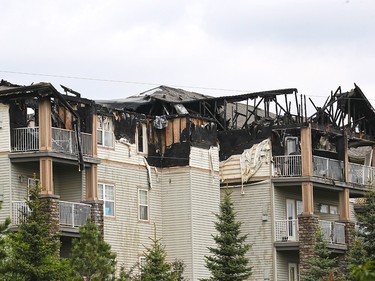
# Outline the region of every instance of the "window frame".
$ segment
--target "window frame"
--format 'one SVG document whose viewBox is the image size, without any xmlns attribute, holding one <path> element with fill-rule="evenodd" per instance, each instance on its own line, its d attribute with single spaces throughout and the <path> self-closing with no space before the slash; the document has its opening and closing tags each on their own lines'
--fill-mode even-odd
<svg viewBox="0 0 375 281">
<path fill-rule="evenodd" d="M 136 133 L 135 137 L 136 143 L 136 149 L 137 153 L 145 155 L 149 154 L 148 153 L 148 146 L 147 131 L 147 127 L 145 123 L 141 123 L 136 126 Z M 141 133 L 142 149 L 143 150 L 138 149 L 140 148 L 140 133 Z M 140 131 L 141 129 L 141 132 Z"/>
<path fill-rule="evenodd" d="M 114 148 L 114 138 L 113 125 L 113 121 L 110 117 L 102 116 L 97 116 L 98 120 L 97 125 L 97 145 L 102 147 L 109 148 Z M 107 145 L 108 137 L 106 137 L 107 133 L 111 135 L 111 141 L 110 145 Z M 106 123 L 108 127 L 108 130 L 104 129 L 106 125 L 103 123 Z"/>
<path fill-rule="evenodd" d="M 149 209 L 149 191 L 150 190 L 146 189 L 139 188 L 138 191 L 138 220 L 142 222 L 149 222 L 150 218 Z M 146 197 L 147 195 L 146 202 L 147 200 L 147 205 L 141 204 L 141 194 L 142 192 L 146 192 Z M 141 218 L 141 207 L 145 207 L 147 208 L 146 211 L 147 219 L 145 219 Z"/>
<path fill-rule="evenodd" d="M 103 216 L 108 217 L 115 217 L 116 212 L 115 211 L 116 202 L 115 185 L 111 183 L 108 183 L 98 182 L 98 195 L 98 199 L 103 201 Z M 109 199 L 106 198 L 106 187 L 112 187 L 113 189 L 113 200 Z M 113 208 L 112 213 L 114 214 L 106 214 L 106 202 L 113 203 Z M 99 188 L 100 184 L 103 188 L 102 195 L 102 199 L 99 195 L 100 195 Z"/>
</svg>

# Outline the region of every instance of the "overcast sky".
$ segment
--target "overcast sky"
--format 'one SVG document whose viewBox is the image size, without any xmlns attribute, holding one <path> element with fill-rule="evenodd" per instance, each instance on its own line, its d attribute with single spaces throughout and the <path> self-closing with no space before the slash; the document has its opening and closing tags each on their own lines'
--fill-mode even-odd
<svg viewBox="0 0 375 281">
<path fill-rule="evenodd" d="M 35 0 L 31 1 L 1 0 L 0 33 L 0 78 L 19 84 L 28 84 L 41 81 L 50 82 L 59 88 L 59 83 L 74 89 L 91 99 L 115 99 L 137 94 L 161 84 L 173 86 L 215 96 L 293 87 L 297 88 L 300 93 L 311 97 L 319 105 L 330 92 L 340 86 L 346 91 L 353 88 L 353 82 L 357 84 L 375 105 L 375 0 L 253 0 L 241 1 L 195 0 L 183 1 L 175 0 L 153 1 L 149 0 L 123 1 Z"/>
</svg>

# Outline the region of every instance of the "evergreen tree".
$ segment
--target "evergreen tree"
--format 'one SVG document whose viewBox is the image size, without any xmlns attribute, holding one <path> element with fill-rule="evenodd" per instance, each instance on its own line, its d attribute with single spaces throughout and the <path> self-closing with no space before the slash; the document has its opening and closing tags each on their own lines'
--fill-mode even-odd
<svg viewBox="0 0 375 281">
<path fill-rule="evenodd" d="M 1 266 L 2 280 L 20 280 L 24 281 L 53 280 L 66 280 L 66 268 L 64 263 L 58 258 L 60 245 L 59 238 L 57 235 L 51 235 L 51 229 L 52 225 L 48 222 L 48 214 L 44 209 L 44 202 L 39 198 L 40 192 L 40 186 L 37 182 L 29 191 L 29 197 L 25 200 L 29 211 L 22 212 L 23 218 L 17 232 L 8 232 L 6 239 L 7 255 Z"/>
<path fill-rule="evenodd" d="M 151 247 L 146 247 L 145 256 L 146 263 L 141 269 L 141 281 L 153 281 L 158 280 L 169 281 L 173 281 L 171 271 L 171 265 L 165 261 L 167 255 L 164 246 L 160 243 L 160 239 L 156 239 L 156 230 L 154 238 L 150 238 L 152 242 Z"/>
<path fill-rule="evenodd" d="M 186 281 L 187 279 L 183 277 L 183 273 L 186 267 L 186 266 L 183 262 L 183 261 L 176 259 L 171 265 L 171 270 L 172 280 L 175 281 Z"/>
<path fill-rule="evenodd" d="M 314 258 L 310 259 L 308 263 L 310 267 L 301 278 L 302 281 L 313 281 L 334 280 L 338 280 L 333 278 L 338 275 L 337 260 L 336 258 L 332 258 L 332 252 L 327 247 L 328 243 L 324 239 L 321 229 L 318 227 L 315 238 L 314 253 Z"/>
<path fill-rule="evenodd" d="M 369 260 L 375 261 L 375 190 L 373 187 L 370 191 L 366 192 L 365 197 L 365 202 L 364 202 L 360 212 L 357 213 L 357 217 L 359 229 L 357 236 L 362 239 L 363 243 L 363 248 L 366 254 L 366 261 L 371 261 Z"/>
<path fill-rule="evenodd" d="M 74 239 L 72 243 L 72 249 L 70 263 L 72 270 L 73 280 L 81 280 L 85 277 L 87 281 L 107 280 L 113 276 L 115 272 L 116 260 L 116 255 L 112 252 L 109 244 L 105 242 L 103 236 L 98 229 L 97 225 L 90 219 L 88 219 L 85 225 L 81 226 L 79 231 L 80 235 L 80 238 Z"/>
<path fill-rule="evenodd" d="M 7 219 L 2 223 L 0 225 L 0 262 L 1 264 L 4 260 L 6 256 L 6 252 L 5 247 L 6 246 L 5 239 L 5 235 L 8 228 L 11 222 L 9 218 L 5 218 Z M 0 211 L 1 209 L 1 203 L 0 205 Z"/>
<path fill-rule="evenodd" d="M 205 266 L 211 271 L 211 277 L 208 279 L 203 279 L 201 280 L 214 281 L 240 281 L 248 279 L 252 275 L 252 270 L 249 265 L 249 259 L 244 256 L 250 248 L 250 245 L 244 243 L 248 235 L 241 235 L 240 229 L 242 222 L 236 221 L 236 216 L 231 198 L 231 194 L 227 188 L 222 202 L 220 205 L 220 213 L 216 215 L 218 221 L 214 223 L 218 234 L 212 236 L 217 246 L 216 248 L 210 247 L 208 248 L 211 254 L 210 256 L 205 256 Z"/>
</svg>

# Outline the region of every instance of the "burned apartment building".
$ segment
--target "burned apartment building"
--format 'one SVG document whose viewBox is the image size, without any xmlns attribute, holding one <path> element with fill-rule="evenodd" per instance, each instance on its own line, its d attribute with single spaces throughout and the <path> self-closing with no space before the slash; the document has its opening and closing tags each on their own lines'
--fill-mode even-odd
<svg viewBox="0 0 375 281">
<path fill-rule="evenodd" d="M 2 80 L 0 86 L 0 185 L 3 208 L 0 212 L 1 220 L 10 215 L 15 229 L 19 220 L 19 211 L 24 205 L 28 185 L 32 184 L 34 172 L 42 187 L 42 196 L 50 205 L 51 221 L 61 233 L 61 255 L 68 255 L 72 237 L 79 237 L 78 228 L 89 215 L 96 221 L 104 232 L 105 239 L 117 254 L 118 264 L 129 268 L 137 262 L 143 263 L 144 245 L 148 245 L 155 229 L 167 249 L 169 262 L 179 257 L 186 265 L 185 276 L 190 280 L 208 277 L 210 272 L 204 267 L 204 255 L 208 254 L 207 246 L 215 246 L 211 236 L 214 231 L 214 214 L 219 211 L 220 193 L 230 187 L 239 220 L 243 221 L 242 232 L 247 234 L 252 247 L 248 254 L 253 268 L 252 280 L 297 280 L 299 273 L 306 269 L 306 261 L 311 255 L 315 225 L 320 225 L 330 247 L 345 266 L 345 253 L 350 246 L 354 218 L 349 198 L 361 197 L 373 179 L 375 162 L 373 157 L 374 131 L 374 110 L 358 86 L 348 92 L 342 92 L 340 88 L 329 95 L 325 104 L 319 107 L 298 93 L 296 89 L 286 89 L 231 96 L 213 97 L 164 86 L 157 87 L 139 95 L 116 101 L 93 101 L 82 98 L 80 94 L 63 86 L 63 95 L 47 82 L 22 87 Z M 314 114 L 307 114 L 307 108 L 313 108 Z"/>
</svg>

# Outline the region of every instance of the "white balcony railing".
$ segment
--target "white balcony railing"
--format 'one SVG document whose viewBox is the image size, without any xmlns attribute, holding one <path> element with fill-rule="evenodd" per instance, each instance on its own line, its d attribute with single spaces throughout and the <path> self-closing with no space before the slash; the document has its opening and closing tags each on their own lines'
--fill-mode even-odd
<svg viewBox="0 0 375 281">
<path fill-rule="evenodd" d="M 331 179 L 335 180 L 344 181 L 344 162 L 342 161 L 317 156 L 313 156 L 313 175 L 317 177 L 319 177 Z"/>
<path fill-rule="evenodd" d="M 12 152 L 39 151 L 39 127 L 30 128 L 26 128 L 17 128 L 12 130 L 11 141 L 11 148 Z M 77 141 L 75 132 L 70 130 L 62 129 L 52 127 L 52 150 L 58 152 L 66 153 L 76 155 L 78 154 Z M 92 156 L 92 138 L 91 134 L 82 133 L 80 134 L 81 140 L 81 146 L 83 155 Z"/>
<path fill-rule="evenodd" d="M 288 220 L 276 220 L 275 222 L 276 236 L 276 241 L 284 241 L 282 242 L 291 241 L 298 241 L 298 219 L 292 219 Z"/>
<path fill-rule="evenodd" d="M 91 206 L 87 204 L 61 201 L 59 203 L 59 223 L 61 226 L 72 227 L 78 227 L 84 224 L 91 213 Z M 13 225 L 19 225 L 26 216 L 26 214 L 31 211 L 27 205 L 26 205 L 25 201 L 14 201 L 12 205 L 12 221 Z"/>
<path fill-rule="evenodd" d="M 320 220 L 319 223 L 324 238 L 328 243 L 335 244 L 345 244 L 345 224 L 341 223 L 322 220 Z"/>
<path fill-rule="evenodd" d="M 87 204 L 79 203 L 68 202 L 64 201 L 59 201 L 59 205 L 60 225 L 64 226 L 73 227 L 78 227 L 86 223 L 87 218 L 90 216 L 91 208 L 91 206 Z"/>
<path fill-rule="evenodd" d="M 302 168 L 301 155 L 291 155 L 287 156 L 274 156 L 274 160 L 275 172 L 276 176 L 291 177 L 301 176 L 302 174 Z"/>
<path fill-rule="evenodd" d="M 349 163 L 348 169 L 349 171 L 349 180 L 350 182 L 359 184 L 366 185 L 373 183 L 375 179 L 375 169 L 374 167 L 366 166 L 354 163 Z"/>
</svg>

